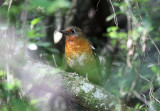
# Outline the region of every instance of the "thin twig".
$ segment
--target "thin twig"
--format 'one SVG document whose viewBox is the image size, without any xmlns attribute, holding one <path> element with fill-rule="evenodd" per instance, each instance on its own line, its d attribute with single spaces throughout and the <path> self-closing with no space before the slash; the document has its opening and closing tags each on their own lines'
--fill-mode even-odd
<svg viewBox="0 0 160 111">
<path fill-rule="evenodd" d="M 114 15 L 114 20 L 115 24 L 119 29 L 118 25 L 118 21 L 117 18 L 113 4 L 111 0 L 109 0 L 110 3 L 112 7 Z"/>
<path fill-rule="evenodd" d="M 100 0 L 99 0 L 96 6 L 97 9 L 95 10 L 98 11 L 98 6 L 100 2 Z"/>
<path fill-rule="evenodd" d="M 146 79 L 146 78 L 139 74 L 140 77 L 148 82 L 150 82 L 150 80 Z"/>
<path fill-rule="evenodd" d="M 149 102 L 145 99 L 139 94 L 135 91 L 133 91 L 133 94 L 139 99 L 143 102 L 148 106 L 149 106 Z"/>
<path fill-rule="evenodd" d="M 157 50 L 160 56 L 160 51 L 157 46 L 153 40 L 148 33 L 148 36 L 151 41 Z"/>
<path fill-rule="evenodd" d="M 150 86 L 150 91 L 149 92 L 150 98 L 153 98 L 160 106 L 160 101 L 156 98 L 154 97 L 153 92 L 153 84 L 154 80 L 158 77 L 156 76 L 154 76 L 151 81 Z"/>
<path fill-rule="evenodd" d="M 52 54 L 52 55 L 55 65 L 56 68 L 57 66 L 54 54 Z"/>
<path fill-rule="evenodd" d="M 8 13 L 7 15 L 9 18 L 9 13 L 11 5 L 13 1 L 14 0 L 10 0 L 9 3 L 8 9 Z"/>
</svg>

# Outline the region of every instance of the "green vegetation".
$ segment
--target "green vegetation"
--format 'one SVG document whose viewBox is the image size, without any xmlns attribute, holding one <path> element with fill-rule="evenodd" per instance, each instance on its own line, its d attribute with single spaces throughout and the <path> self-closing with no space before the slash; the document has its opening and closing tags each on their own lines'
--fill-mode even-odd
<svg viewBox="0 0 160 111">
<path fill-rule="evenodd" d="M 64 47 L 65 41 L 64 36 L 58 43 L 54 43 L 54 32 L 57 30 L 64 29 L 68 24 L 77 26 L 82 28 L 84 32 L 96 48 L 96 52 L 100 59 L 101 65 L 101 70 L 104 76 L 102 81 L 106 81 L 103 87 L 121 101 L 121 103 L 140 111 L 156 111 L 160 110 L 160 41 L 160 14 L 159 16 L 160 8 L 160 2 L 157 0 L 112 0 L 112 3 L 108 2 L 103 4 L 104 0 L 97 1 L 95 6 L 93 1 L 84 2 L 76 0 L 12 0 L 2 1 L 3 3 L 0 2 L 0 57 L 0 111 L 37 111 L 41 108 L 35 104 L 42 102 L 41 98 L 27 98 L 22 93 L 26 91 L 29 86 L 24 88 L 22 82 L 25 82 L 25 77 L 28 78 L 27 74 L 22 74 L 21 70 L 24 63 L 23 59 L 25 59 L 25 51 L 28 51 L 29 55 L 36 61 L 40 61 L 57 68 L 57 69 L 52 72 L 57 72 L 60 70 L 64 70 L 70 72 L 76 72 L 70 69 L 65 61 L 64 54 Z M 23 52 L 17 52 L 15 47 L 17 44 L 24 47 Z M 73 106 L 78 111 L 82 111 L 81 107 L 74 104 Z M 52 102 L 48 100 L 49 105 L 51 110 L 56 109 L 55 107 L 52 108 Z M 34 81 L 37 76 L 34 74 L 31 80 L 35 85 Z M 110 7 L 105 12 L 105 7 Z M 104 14 L 105 20 L 101 20 Z M 26 75 L 23 79 L 20 75 Z M 109 13 L 107 17 L 105 13 Z M 87 97 L 86 101 L 90 101 Z M 112 4 L 114 6 L 113 10 Z M 19 43 L 19 38 L 21 42 Z"/>
</svg>

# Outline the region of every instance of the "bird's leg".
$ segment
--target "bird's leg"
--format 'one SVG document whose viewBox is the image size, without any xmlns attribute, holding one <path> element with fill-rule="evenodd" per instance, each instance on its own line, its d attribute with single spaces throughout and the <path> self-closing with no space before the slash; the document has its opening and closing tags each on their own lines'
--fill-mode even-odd
<svg viewBox="0 0 160 111">
<path fill-rule="evenodd" d="M 88 78 L 88 74 L 86 72 L 86 76 L 85 80 L 89 81 Z"/>
</svg>

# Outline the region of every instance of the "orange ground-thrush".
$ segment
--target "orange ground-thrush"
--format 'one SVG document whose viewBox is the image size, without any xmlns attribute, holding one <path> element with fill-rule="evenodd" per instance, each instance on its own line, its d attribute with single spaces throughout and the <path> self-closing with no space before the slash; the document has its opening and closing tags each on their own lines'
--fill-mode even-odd
<svg viewBox="0 0 160 111">
<path fill-rule="evenodd" d="M 97 61 L 98 58 L 96 58 L 93 51 L 94 47 L 91 45 L 89 41 L 83 33 L 81 29 L 75 26 L 70 26 L 63 30 L 59 31 L 64 34 L 66 36 L 65 49 L 65 57 L 68 64 L 71 68 L 83 76 L 88 78 L 91 81 L 96 84 L 101 84 L 100 80 L 101 74 L 100 70 L 100 66 Z"/>
</svg>

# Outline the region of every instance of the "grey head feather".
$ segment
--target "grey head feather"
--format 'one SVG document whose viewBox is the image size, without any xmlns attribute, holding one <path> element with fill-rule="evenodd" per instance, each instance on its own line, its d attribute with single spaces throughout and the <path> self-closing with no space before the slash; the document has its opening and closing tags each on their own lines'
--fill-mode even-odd
<svg viewBox="0 0 160 111">
<path fill-rule="evenodd" d="M 84 35 L 82 31 L 79 27 L 74 26 L 70 26 L 66 28 L 65 31 L 69 33 L 67 34 L 70 35 L 77 37 L 75 36 L 80 36 Z"/>
</svg>

